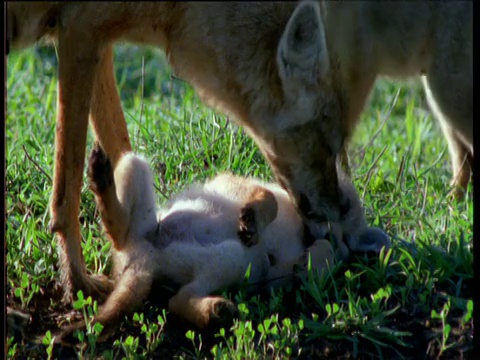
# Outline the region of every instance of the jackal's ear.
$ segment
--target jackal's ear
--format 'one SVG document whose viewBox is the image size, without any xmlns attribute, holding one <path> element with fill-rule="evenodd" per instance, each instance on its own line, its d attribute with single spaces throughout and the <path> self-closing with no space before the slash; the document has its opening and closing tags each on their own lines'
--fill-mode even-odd
<svg viewBox="0 0 480 360">
<path fill-rule="evenodd" d="M 326 43 L 323 23 L 320 12 L 320 6 L 317 1 L 304 1 L 299 3 L 292 15 L 280 40 L 277 51 L 277 63 L 282 80 L 290 80 L 311 81 L 324 75 L 329 67 L 329 61 Z"/>
</svg>

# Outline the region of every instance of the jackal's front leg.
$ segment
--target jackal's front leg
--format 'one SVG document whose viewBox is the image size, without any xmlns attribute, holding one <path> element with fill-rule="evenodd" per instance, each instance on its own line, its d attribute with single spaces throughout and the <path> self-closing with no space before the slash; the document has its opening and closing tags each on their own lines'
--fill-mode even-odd
<svg viewBox="0 0 480 360">
<path fill-rule="evenodd" d="M 88 119 L 93 84 L 98 68 L 98 62 L 101 51 L 93 39 L 85 39 L 84 32 L 74 26 L 64 28 L 59 34 L 58 44 L 59 70 L 57 112 L 53 190 L 50 207 L 51 220 L 50 225 L 51 231 L 55 233 L 59 243 L 62 277 L 66 298 L 70 297 L 72 291 L 82 290 L 86 296 L 91 295 L 95 297 L 105 298 L 111 290 L 111 286 L 106 278 L 91 278 L 87 276 L 81 245 L 80 225 L 78 220 L 87 131 Z"/>
<path fill-rule="evenodd" d="M 114 70 L 113 53 L 112 44 L 105 49 L 99 64 L 101 71 L 98 71 L 94 85 L 90 111 L 90 122 L 93 128 L 95 137 L 108 156 L 114 168 L 123 154 L 131 150 L 131 146 L 126 124 L 120 100 L 116 86 L 116 82 Z"/>
</svg>

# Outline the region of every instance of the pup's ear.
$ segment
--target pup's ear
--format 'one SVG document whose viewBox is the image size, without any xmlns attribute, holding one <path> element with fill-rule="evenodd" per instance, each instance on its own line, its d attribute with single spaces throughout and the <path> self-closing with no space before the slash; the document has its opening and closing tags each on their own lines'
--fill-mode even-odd
<svg viewBox="0 0 480 360">
<path fill-rule="evenodd" d="M 257 186 L 252 192 L 248 201 L 245 207 L 251 207 L 255 212 L 255 217 L 257 222 L 258 230 L 260 231 L 267 226 L 277 217 L 278 209 L 278 204 L 274 194 L 269 190 L 261 186 Z"/>
<path fill-rule="evenodd" d="M 329 67 L 329 61 L 327 48 L 325 38 L 323 23 L 320 12 L 320 5 L 316 2 L 305 1 L 299 3 L 292 15 L 280 40 L 277 51 L 277 62 L 281 78 L 284 83 L 288 83 L 292 81 L 311 81 L 326 73 Z"/>
</svg>

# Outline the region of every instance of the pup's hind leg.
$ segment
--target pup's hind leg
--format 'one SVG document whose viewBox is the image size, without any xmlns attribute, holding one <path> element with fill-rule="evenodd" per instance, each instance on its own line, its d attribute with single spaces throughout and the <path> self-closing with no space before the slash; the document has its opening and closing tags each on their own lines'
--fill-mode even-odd
<svg viewBox="0 0 480 360">
<path fill-rule="evenodd" d="M 92 151 L 89 160 L 88 174 L 90 181 L 90 188 L 94 192 L 98 208 L 101 213 L 103 225 L 115 248 L 120 251 L 125 245 L 127 240 L 136 236 L 142 236 L 156 228 L 155 200 L 153 190 L 153 179 L 147 163 L 142 159 L 132 153 L 128 153 L 121 158 L 113 172 L 110 160 L 100 146 L 96 145 Z"/>
<path fill-rule="evenodd" d="M 115 287 L 113 291 L 92 321 L 92 325 L 96 323 L 101 323 L 104 327 L 100 339 L 102 341 L 106 340 L 117 328 L 124 316 L 131 314 L 142 305 L 150 292 L 154 273 L 132 267 L 126 270 L 122 275 Z M 56 337 L 56 342 L 71 344 L 78 342 L 73 336 L 76 330 L 86 331 L 86 326 L 85 321 L 81 321 L 63 328 Z"/>
<path fill-rule="evenodd" d="M 258 234 L 276 218 L 278 209 L 278 204 L 272 192 L 265 188 L 257 185 L 252 191 L 246 204 L 241 210 L 239 218 L 239 223 L 237 233 L 241 241 L 248 247 L 255 245 L 259 242 Z"/>
<path fill-rule="evenodd" d="M 200 329 L 212 324 L 226 325 L 236 313 L 237 308 L 230 300 L 217 296 L 210 296 L 211 293 L 234 286 L 240 285 L 245 278 L 247 268 L 251 263 L 251 275 L 249 280 L 253 282 L 264 277 L 268 271 L 268 261 L 267 254 L 255 247 L 246 249 L 237 239 L 228 239 L 216 245 L 207 247 L 195 247 L 189 246 L 176 248 L 181 252 L 182 256 L 186 256 L 190 250 L 190 256 L 195 259 L 192 263 L 193 278 L 191 282 L 182 287 L 178 293 L 169 300 L 169 310 L 181 318 L 194 324 Z M 175 253 L 170 253 L 169 258 L 176 258 Z M 180 271 L 186 271 L 183 267 Z"/>
<path fill-rule="evenodd" d="M 194 324 L 200 329 L 202 329 L 215 322 L 219 324 L 226 324 L 231 321 L 237 310 L 236 306 L 231 301 L 219 296 L 209 296 L 209 293 L 219 289 L 211 285 L 210 281 L 197 280 L 182 287 L 178 293 L 169 300 L 169 310 L 184 320 Z"/>
</svg>

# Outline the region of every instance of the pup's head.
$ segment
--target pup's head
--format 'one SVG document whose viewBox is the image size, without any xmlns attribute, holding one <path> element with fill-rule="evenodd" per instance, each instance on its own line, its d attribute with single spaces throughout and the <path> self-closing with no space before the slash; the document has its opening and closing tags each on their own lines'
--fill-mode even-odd
<svg viewBox="0 0 480 360">
<path fill-rule="evenodd" d="M 7 55 L 12 50 L 19 50 L 30 46 L 39 41 L 55 34 L 55 30 L 58 24 L 58 18 L 62 4 L 58 2 L 7 2 L 7 23 L 6 46 Z"/>
</svg>

